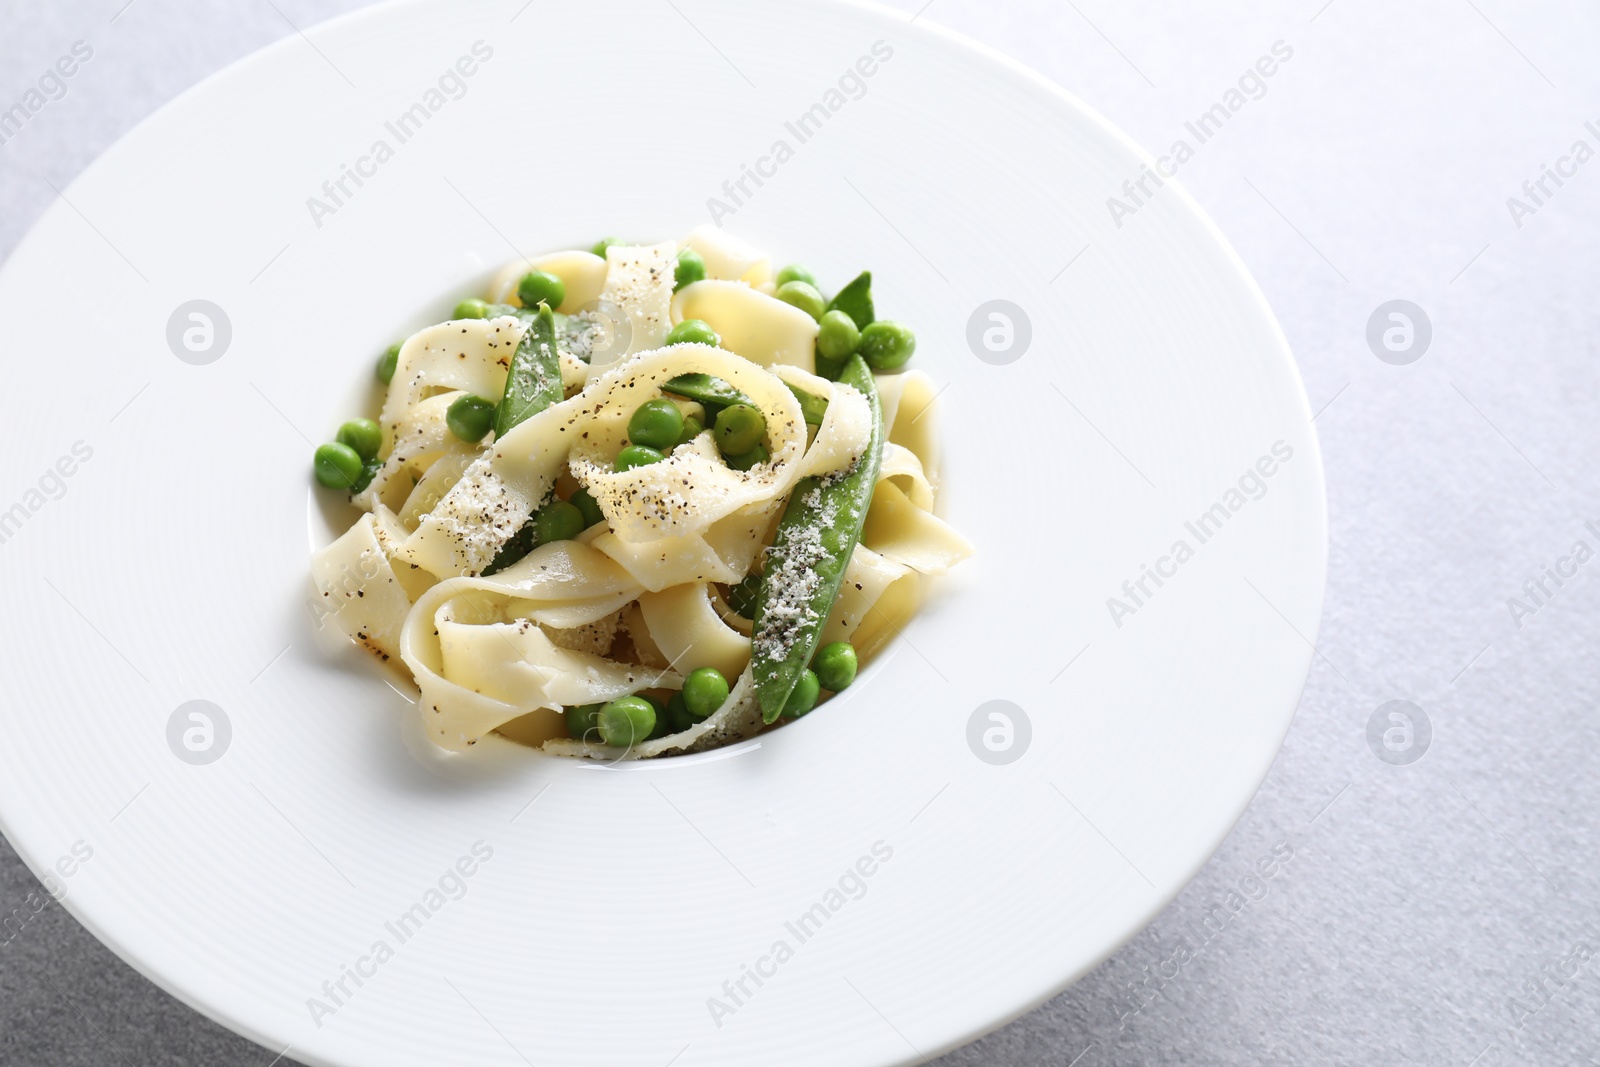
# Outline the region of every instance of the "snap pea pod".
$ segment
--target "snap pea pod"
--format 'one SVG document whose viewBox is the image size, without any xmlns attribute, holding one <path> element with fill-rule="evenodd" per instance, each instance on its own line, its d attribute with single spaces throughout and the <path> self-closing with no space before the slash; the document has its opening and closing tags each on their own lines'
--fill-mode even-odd
<svg viewBox="0 0 1600 1067">
<path fill-rule="evenodd" d="M 531 516 L 502 547 L 488 565 L 480 572 L 481 576 L 486 577 L 499 573 L 522 559 L 536 547 L 536 532 L 533 520 Z"/>
<path fill-rule="evenodd" d="M 807 425 L 820 426 L 827 409 L 827 399 L 805 392 L 792 384 L 785 382 L 791 392 L 800 403 L 804 421 Z"/>
<path fill-rule="evenodd" d="M 755 406 L 752 400 L 725 380 L 700 372 L 691 372 L 676 376 L 663 384 L 661 390 L 707 405 L 715 405 L 719 408 L 739 404 Z"/>
<path fill-rule="evenodd" d="M 783 712 L 814 651 L 859 537 L 876 486 L 884 444 L 882 412 L 872 373 L 860 356 L 852 356 L 845 364 L 839 380 L 865 394 L 871 410 L 871 435 L 865 452 L 846 475 L 805 478 L 796 485 L 780 522 L 756 596 L 751 666 L 764 721 L 771 724 Z"/>
<path fill-rule="evenodd" d="M 875 311 L 871 291 L 871 271 L 864 271 L 836 294 L 827 306 L 826 311 L 843 311 L 854 321 L 858 329 L 863 329 L 875 321 Z M 837 381 L 846 361 L 825 356 L 819 349 L 816 353 L 817 375 Z"/>
<path fill-rule="evenodd" d="M 827 310 L 841 310 L 850 316 L 860 330 L 876 320 L 871 290 L 871 271 L 864 271 L 841 289 L 827 306 Z"/>
<path fill-rule="evenodd" d="M 742 404 L 754 407 L 754 401 L 725 380 L 700 372 L 689 372 L 670 379 L 662 385 L 662 390 L 701 403 L 705 414 L 704 424 L 710 426 L 722 410 L 733 405 Z"/>
<path fill-rule="evenodd" d="M 538 312 L 521 314 L 528 327 L 512 357 L 503 395 L 495 411 L 494 428 L 497 439 L 504 437 L 510 430 L 533 415 L 562 400 L 564 393 L 553 315 L 547 305 L 540 305 Z"/>
<path fill-rule="evenodd" d="M 738 404 L 756 406 L 750 398 L 722 379 L 700 372 L 691 372 L 674 377 L 663 384 L 662 391 L 700 402 L 706 411 L 707 423 L 715 420 L 716 414 L 726 407 Z M 827 400 L 807 393 L 790 384 L 785 383 L 800 403 L 804 420 L 809 425 L 820 425 L 827 406 Z"/>
<path fill-rule="evenodd" d="M 497 441 L 517 425 L 562 399 L 564 394 L 558 351 L 556 346 L 554 316 L 547 305 L 541 305 L 537 312 L 506 307 L 503 311 L 496 309 L 496 314 L 515 314 L 526 322 L 528 327 L 512 358 L 503 395 L 495 410 L 494 428 Z M 482 573 L 490 575 L 500 572 L 520 560 L 536 547 L 535 531 L 531 515 L 520 529 L 503 545 Z"/>
</svg>

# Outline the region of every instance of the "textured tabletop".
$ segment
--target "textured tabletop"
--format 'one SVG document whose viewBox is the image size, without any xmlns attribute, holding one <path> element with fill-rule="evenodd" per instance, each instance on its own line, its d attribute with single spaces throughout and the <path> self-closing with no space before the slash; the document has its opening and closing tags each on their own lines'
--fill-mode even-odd
<svg viewBox="0 0 1600 1067">
<path fill-rule="evenodd" d="M 1294 726 L 1260 793 L 1210 863 L 1153 924 L 1077 985 L 1028 1015 L 940 1061 L 954 1065 L 1259 1064 L 1600 1065 L 1600 799 L 1597 648 L 1600 644 L 1600 517 L 1599 346 L 1600 70 L 1592 61 L 1600 10 L 1578 1 L 1429 0 L 1403 5 L 1366 0 L 1221 0 L 1183 5 L 1103 0 L 897 0 L 896 7 L 966 33 L 1040 71 L 1100 110 L 1175 171 L 1236 246 L 1275 309 L 1301 366 L 1324 449 L 1332 523 L 1329 593 L 1313 666 Z M 248 52 L 360 5 L 352 0 L 245 0 L 225 5 L 136 0 L 35 4 L 2 0 L 0 25 L 0 114 L 47 80 L 43 103 L 21 125 L 0 123 L 0 254 L 8 254 L 58 193 L 118 137 L 176 94 Z M 0 1064 L 270 1064 L 277 1053 L 230 1034 L 151 985 L 79 927 L 5 847 L 0 859 Z M 1131 220 L 1149 189 L 1128 188 L 1106 208 Z M 70 79 L 49 73 L 77 50 Z M 1002 162 L 1007 145 L 971 145 Z"/>
</svg>

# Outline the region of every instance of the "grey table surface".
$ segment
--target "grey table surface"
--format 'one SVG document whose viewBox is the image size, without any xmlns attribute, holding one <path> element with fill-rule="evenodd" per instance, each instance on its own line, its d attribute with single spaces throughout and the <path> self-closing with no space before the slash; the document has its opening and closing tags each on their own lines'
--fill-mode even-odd
<svg viewBox="0 0 1600 1067">
<path fill-rule="evenodd" d="M 901 10 L 961 31 L 1031 66 L 1091 103 L 1157 155 L 1190 136 L 1185 125 L 1240 90 L 1225 126 L 1181 165 L 1181 179 L 1232 240 L 1274 306 L 1302 368 L 1325 455 L 1331 512 L 1330 588 L 1313 667 L 1293 728 L 1259 795 L 1210 863 L 1155 922 L 1090 975 L 1036 1011 L 944 1058 L 942 1064 L 1323 1064 L 1600 1065 L 1600 779 L 1593 772 L 1600 608 L 1589 561 L 1600 548 L 1599 305 L 1600 71 L 1592 61 L 1600 9 L 1578 0 L 1519 6 L 1510 0 L 1214 0 L 1184 5 L 1105 0 L 900 0 Z M 67 90 L 0 146 L 0 254 L 8 254 L 62 188 L 113 141 L 178 92 L 261 46 L 360 5 L 359 0 L 243 0 L 225 5 L 159 0 L 4 1 L 0 9 L 0 111 L 16 101 L 78 40 L 94 50 Z M 0 919 L 26 908 L 29 921 L 0 939 L 0 1064 L 272 1064 L 276 1055 L 224 1030 L 145 981 L 54 904 L 31 914 L 39 884 L 8 848 L 0 849 Z M 1390 300 L 1410 300 L 1413 334 L 1389 350 L 1369 321 Z M 1250 79 L 1249 69 L 1278 42 L 1293 53 L 1269 79 Z"/>
</svg>

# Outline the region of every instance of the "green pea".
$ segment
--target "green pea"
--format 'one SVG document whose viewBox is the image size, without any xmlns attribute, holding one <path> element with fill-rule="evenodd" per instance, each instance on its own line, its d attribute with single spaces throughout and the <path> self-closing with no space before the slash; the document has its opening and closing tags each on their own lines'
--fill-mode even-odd
<svg viewBox="0 0 1600 1067">
<path fill-rule="evenodd" d="M 456 437 L 464 441 L 476 443 L 486 435 L 492 427 L 496 404 L 485 398 L 471 394 L 464 394 L 451 403 L 446 414 L 447 426 Z"/>
<path fill-rule="evenodd" d="M 667 715 L 670 725 L 669 733 L 679 733 L 694 725 L 695 720 L 690 717 L 682 692 L 674 692 L 668 702 L 667 707 Z"/>
<path fill-rule="evenodd" d="M 804 311 L 815 320 L 820 320 L 826 311 L 827 303 L 819 291 L 812 285 L 804 281 L 790 281 L 779 286 L 774 293 L 777 298 Z"/>
<path fill-rule="evenodd" d="M 803 670 L 783 709 L 782 714 L 785 718 L 797 718 L 804 715 L 815 707 L 819 696 L 821 687 L 817 674 L 808 668 Z"/>
<path fill-rule="evenodd" d="M 345 422 L 339 429 L 336 435 L 336 441 L 353 449 L 364 462 L 376 456 L 380 448 L 382 435 L 379 425 L 371 419 L 359 418 Z"/>
<path fill-rule="evenodd" d="M 731 456 L 725 456 L 725 461 L 729 468 L 740 471 L 748 471 L 757 465 L 768 461 L 770 457 L 769 453 L 764 445 L 759 444 L 747 452 Z"/>
<path fill-rule="evenodd" d="M 675 291 L 695 282 L 702 280 L 706 277 L 706 267 L 702 256 L 692 248 L 684 248 L 678 253 L 675 271 Z"/>
<path fill-rule="evenodd" d="M 681 445 L 689 443 L 701 434 L 705 430 L 702 422 L 694 416 L 685 416 L 683 423 L 683 429 L 674 445 Z"/>
<path fill-rule="evenodd" d="M 614 470 L 619 471 L 625 471 L 662 461 L 665 457 L 661 452 L 655 449 L 639 445 L 630 445 L 620 450 L 614 462 Z"/>
<path fill-rule="evenodd" d="M 607 251 L 611 246 L 622 243 L 616 237 L 605 237 L 598 241 L 590 250 L 593 254 L 602 258 L 607 258 Z"/>
<path fill-rule="evenodd" d="M 534 519 L 536 547 L 556 541 L 573 539 L 585 529 L 584 516 L 578 507 L 567 501 L 556 501 L 539 511 Z"/>
<path fill-rule="evenodd" d="M 730 587 L 727 601 L 730 607 L 741 617 L 754 620 L 756 600 L 762 579 L 757 573 L 748 576 L 739 583 Z"/>
<path fill-rule="evenodd" d="M 584 488 L 580 488 L 571 495 L 569 502 L 579 510 L 584 523 L 583 530 L 605 521 L 603 512 L 590 492 Z"/>
<path fill-rule="evenodd" d="M 697 319 L 687 319 L 674 326 L 666 337 L 665 344 L 670 345 L 690 343 L 704 344 L 715 347 L 720 345 L 722 339 L 705 321 Z"/>
<path fill-rule="evenodd" d="M 603 705 L 599 703 L 566 707 L 565 718 L 568 734 L 572 739 L 595 741 L 598 737 L 599 714 Z"/>
<path fill-rule="evenodd" d="M 892 321 L 878 321 L 870 324 L 861 331 L 859 353 L 871 369 L 881 371 L 898 369 L 908 361 L 915 351 L 916 343 L 913 332 L 906 326 Z"/>
<path fill-rule="evenodd" d="M 455 306 L 453 319 L 481 319 L 489 317 L 490 307 L 486 302 L 480 299 L 473 298 L 462 301 Z"/>
<path fill-rule="evenodd" d="M 775 277 L 775 285 L 780 288 L 789 282 L 796 281 L 802 282 L 813 287 L 817 287 L 817 280 L 814 274 L 807 268 L 798 264 L 791 264 L 782 268 Z"/>
<path fill-rule="evenodd" d="M 766 420 L 760 410 L 748 404 L 735 404 L 723 409 L 715 418 L 714 434 L 719 450 L 726 456 L 736 455 L 748 452 L 761 443 L 766 433 Z"/>
<path fill-rule="evenodd" d="M 858 667 L 858 658 L 855 650 L 849 642 L 837 641 L 820 648 L 813 661 L 813 667 L 822 688 L 835 692 L 845 689 L 854 681 Z"/>
<path fill-rule="evenodd" d="M 843 311 L 833 310 L 825 313 L 820 319 L 817 346 L 824 356 L 836 360 L 843 360 L 854 354 L 861 343 L 861 333 L 852 318 Z"/>
<path fill-rule="evenodd" d="M 648 739 L 655 727 L 657 718 L 655 709 L 649 701 L 639 696 L 626 696 L 608 702 L 600 710 L 598 717 L 598 726 L 600 737 L 606 745 L 614 747 L 628 747 Z"/>
<path fill-rule="evenodd" d="M 349 490 L 357 483 L 361 476 L 363 467 L 362 459 L 353 448 L 343 443 L 331 442 L 318 446 L 314 454 L 314 473 L 319 483 L 329 488 Z"/>
<path fill-rule="evenodd" d="M 376 368 L 376 376 L 382 384 L 387 385 L 391 383 L 397 367 L 397 363 L 401 345 L 397 343 L 390 346 L 379 359 Z"/>
<path fill-rule="evenodd" d="M 717 669 L 710 667 L 702 667 L 691 672 L 685 679 L 682 692 L 686 707 L 691 717 L 697 722 L 705 719 L 722 706 L 728 698 L 730 688 L 726 677 Z"/>
<path fill-rule="evenodd" d="M 539 270 L 534 270 L 522 276 L 518 288 L 518 296 L 525 308 L 535 309 L 542 303 L 548 305 L 553 311 L 565 301 L 565 285 L 561 277 Z"/>
<path fill-rule="evenodd" d="M 684 428 L 684 418 L 677 406 L 668 400 L 659 397 L 642 403 L 631 416 L 628 425 L 628 437 L 630 442 L 661 451 L 669 449 L 675 445 Z"/>
</svg>

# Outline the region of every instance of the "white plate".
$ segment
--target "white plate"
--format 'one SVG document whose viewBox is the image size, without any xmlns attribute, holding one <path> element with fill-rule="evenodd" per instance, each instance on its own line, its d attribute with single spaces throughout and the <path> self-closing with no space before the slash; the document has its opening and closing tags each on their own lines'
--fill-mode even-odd
<svg viewBox="0 0 1600 1067">
<path fill-rule="evenodd" d="M 4 508 L 16 501 L 0 563 L 11 608 L 0 616 L 7 699 L 1 703 L 0 812 L 5 833 L 37 874 L 64 858 L 66 907 L 126 960 L 207 1015 L 311 1065 L 718 1063 L 890 1064 L 954 1047 L 1056 993 L 1144 925 L 1212 853 L 1258 785 L 1294 712 L 1320 610 L 1326 555 L 1322 476 L 1304 395 L 1280 331 L 1235 255 L 1181 190 L 1169 185 L 1117 228 L 1105 201 L 1140 172 L 1140 153 L 1087 108 L 1028 73 L 930 26 L 857 5 L 685 0 L 677 5 L 463 5 L 426 0 L 366 11 L 283 41 L 183 95 L 111 149 L 50 210 L 0 274 L 0 321 L 6 323 Z M 354 651 L 330 655 L 313 640 L 307 586 L 309 453 L 365 395 L 372 360 L 391 339 L 440 315 L 514 253 L 588 244 L 603 234 L 675 238 L 707 218 L 707 200 L 757 164 L 768 173 L 723 224 L 835 285 L 870 266 L 882 312 L 917 328 L 917 365 L 941 382 L 948 518 L 979 546 L 891 650 L 844 696 L 793 727 L 708 756 L 604 769 L 522 753 L 439 768 L 412 757 L 398 725 L 412 707 Z M 494 54 L 320 226 L 305 202 L 369 147 L 480 39 Z M 969 315 L 991 298 L 1025 308 L 1032 344 L 1008 366 L 978 360 L 966 341 Z M 186 364 L 168 348 L 168 317 L 196 298 L 225 309 L 232 341 L 213 363 Z M 232 727 L 221 759 L 193 767 L 168 747 L 168 720 L 188 700 L 213 701 Z M 969 749 L 969 720 L 989 700 L 1013 701 L 1032 725 L 1022 758 L 995 766 Z M 406 943 L 387 928 L 480 841 L 494 854 Z M 789 127 L 881 40 L 893 53 L 803 144 Z M 1106 602 L 1181 539 L 1194 553 L 1117 626 Z M 317 1022 L 308 1003 L 383 940 L 395 952 Z M 1226 492 L 1278 441 L 1294 453 L 1235 513 Z M 856 899 L 828 894 L 878 844 L 879 861 Z M 787 926 L 816 904 L 842 904 L 804 944 Z M 1227 519 L 1204 545 L 1184 524 L 1221 502 Z M 725 990 L 749 965 L 771 973 L 735 1006 Z M 80 440 L 93 456 L 56 480 L 45 473 Z M 781 138 L 795 151 L 780 164 L 759 162 Z M 794 955 L 761 962 L 778 940 Z M 709 997 L 736 1009 L 714 1021 Z"/>
</svg>

